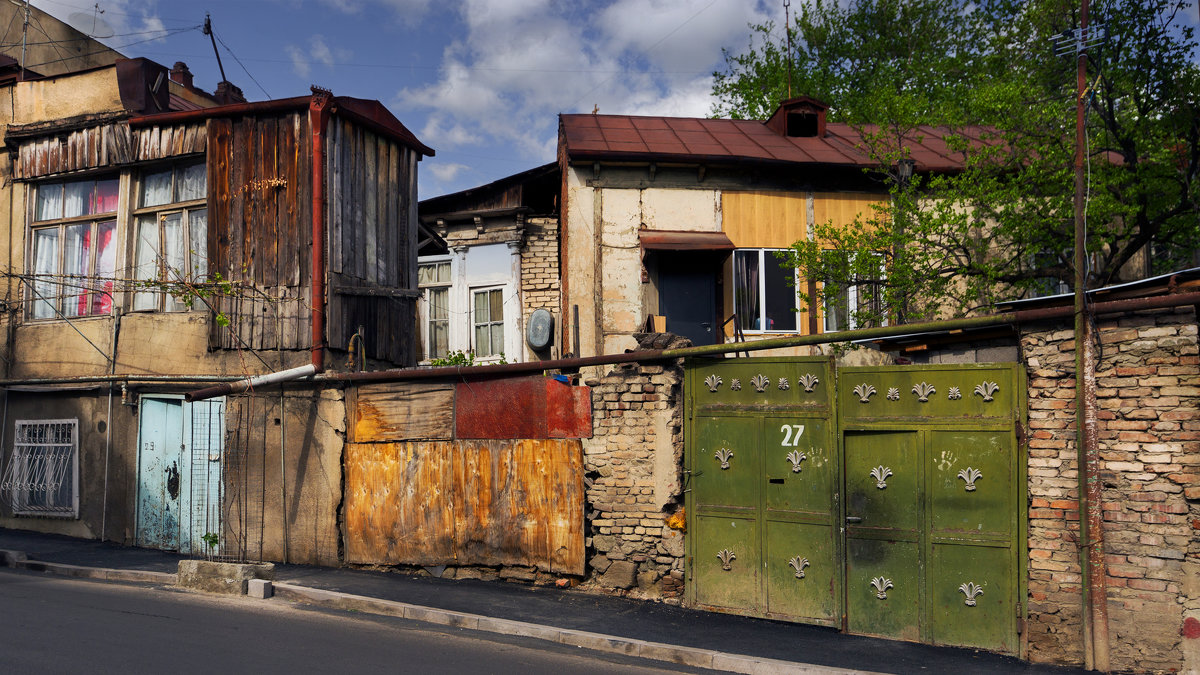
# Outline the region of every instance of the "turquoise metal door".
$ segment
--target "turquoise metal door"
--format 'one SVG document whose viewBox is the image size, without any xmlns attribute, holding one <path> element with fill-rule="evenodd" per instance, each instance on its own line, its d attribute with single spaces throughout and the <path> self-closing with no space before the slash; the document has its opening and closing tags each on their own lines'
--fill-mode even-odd
<svg viewBox="0 0 1200 675">
<path fill-rule="evenodd" d="M 183 514 L 189 513 L 188 485 L 188 463 L 183 443 L 184 433 L 183 400 L 178 398 L 141 397 L 139 419 L 137 530 L 137 546 L 167 550 L 179 550 Z"/>
<path fill-rule="evenodd" d="M 686 427 L 689 537 L 688 600 L 692 605 L 746 614 L 833 625 L 839 618 L 840 572 L 836 509 L 838 468 L 832 409 L 833 378 L 829 359 L 753 359 L 695 360 L 687 365 L 687 411 Z"/>
</svg>

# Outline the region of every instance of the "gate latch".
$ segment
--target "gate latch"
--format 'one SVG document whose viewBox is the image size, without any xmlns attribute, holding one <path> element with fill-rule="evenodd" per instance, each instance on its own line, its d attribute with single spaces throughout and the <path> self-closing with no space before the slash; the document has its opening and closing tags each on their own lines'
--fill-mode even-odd
<svg viewBox="0 0 1200 675">
<path fill-rule="evenodd" d="M 863 519 L 862 517 L 852 516 L 847 516 L 845 520 L 848 523 L 861 523 Z"/>
</svg>

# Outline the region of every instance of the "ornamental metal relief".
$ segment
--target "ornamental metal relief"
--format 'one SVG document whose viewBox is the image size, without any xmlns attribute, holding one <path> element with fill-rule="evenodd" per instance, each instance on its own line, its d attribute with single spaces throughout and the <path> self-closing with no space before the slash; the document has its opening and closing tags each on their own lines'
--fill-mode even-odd
<svg viewBox="0 0 1200 675">
<path fill-rule="evenodd" d="M 949 388 L 948 397 L 949 400 L 958 400 L 962 398 L 962 396 L 960 388 L 956 386 Z"/>
<path fill-rule="evenodd" d="M 1000 388 L 996 382 L 985 381 L 974 388 L 974 393 L 981 396 L 984 402 L 989 402 L 993 401 L 993 396 Z"/>
<path fill-rule="evenodd" d="M 860 402 L 864 403 L 868 403 L 871 396 L 877 393 L 876 388 L 872 385 L 864 383 L 854 387 L 853 391 L 859 398 Z"/>
<path fill-rule="evenodd" d="M 751 383 L 755 388 L 758 393 L 763 393 L 770 382 L 769 378 L 763 374 L 759 374 L 751 379 Z"/>
<path fill-rule="evenodd" d="M 803 452 L 798 450 L 794 450 L 786 455 L 786 459 L 792 464 L 792 469 L 793 473 L 798 473 L 802 471 L 801 462 L 807 459 L 807 455 Z"/>
<path fill-rule="evenodd" d="M 936 389 L 933 385 L 926 382 L 922 382 L 913 386 L 912 392 L 918 396 L 918 400 L 923 403 L 928 401 L 930 395 L 936 393 Z"/>
<path fill-rule="evenodd" d="M 886 479 L 894 474 L 888 467 L 880 465 L 871 470 L 870 474 L 876 481 L 876 487 L 879 489 L 885 489 L 887 486 Z"/>
<path fill-rule="evenodd" d="M 798 378 L 798 383 L 804 387 L 805 392 L 811 393 L 819 382 L 819 378 L 810 373 L 806 373 Z"/>
<path fill-rule="evenodd" d="M 966 469 L 961 470 L 957 473 L 957 477 L 962 479 L 966 482 L 965 489 L 967 491 L 975 491 L 976 487 L 975 482 L 982 477 L 982 472 L 978 469 L 973 468 L 968 466 Z"/>
<path fill-rule="evenodd" d="M 739 378 L 735 378 L 731 381 L 730 390 L 733 391 L 740 391 L 742 388 L 741 383 Z"/>
<path fill-rule="evenodd" d="M 958 590 L 966 596 L 965 605 L 973 607 L 977 605 L 976 598 L 984 592 L 983 588 L 973 582 L 960 584 Z"/>
<path fill-rule="evenodd" d="M 877 598 L 882 600 L 887 598 L 886 590 L 893 588 L 894 586 L 891 580 L 881 576 L 872 579 L 871 584 L 875 589 L 875 593 Z"/>
<path fill-rule="evenodd" d="M 806 557 L 794 556 L 789 561 L 789 565 L 796 570 L 795 578 L 805 578 L 804 568 L 811 565 Z"/>
<path fill-rule="evenodd" d="M 899 389 L 896 387 L 891 387 L 887 389 L 886 398 L 891 401 L 895 401 L 899 400 L 900 396 Z"/>
<path fill-rule="evenodd" d="M 729 549 L 723 549 L 715 555 L 721 561 L 723 571 L 730 571 L 732 562 L 737 556 Z"/>
<path fill-rule="evenodd" d="M 722 448 L 714 454 L 715 459 L 720 460 L 720 468 L 723 470 L 728 469 L 730 465 L 729 460 L 734 455 L 733 451 L 726 448 Z"/>
<path fill-rule="evenodd" d="M 714 373 L 705 378 L 704 382 L 708 387 L 710 392 L 716 392 L 723 381 L 721 377 Z"/>
<path fill-rule="evenodd" d="M 778 383 L 778 390 L 789 390 L 790 386 L 787 377 L 780 377 Z"/>
</svg>

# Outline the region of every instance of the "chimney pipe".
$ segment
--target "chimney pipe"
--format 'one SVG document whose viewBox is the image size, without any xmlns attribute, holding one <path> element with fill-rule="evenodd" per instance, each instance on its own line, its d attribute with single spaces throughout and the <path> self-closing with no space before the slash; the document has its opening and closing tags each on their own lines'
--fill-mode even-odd
<svg viewBox="0 0 1200 675">
<path fill-rule="evenodd" d="M 170 72 L 170 80 L 189 89 L 194 89 L 193 76 L 185 62 L 177 61 L 173 66 Z"/>
</svg>

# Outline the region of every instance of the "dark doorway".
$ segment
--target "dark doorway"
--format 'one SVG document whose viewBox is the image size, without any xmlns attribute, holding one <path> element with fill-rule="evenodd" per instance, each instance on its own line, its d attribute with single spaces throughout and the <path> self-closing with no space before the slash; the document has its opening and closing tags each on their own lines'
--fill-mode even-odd
<svg viewBox="0 0 1200 675">
<path fill-rule="evenodd" d="M 709 252 L 663 253 L 658 256 L 659 305 L 661 314 L 665 315 L 667 331 L 690 339 L 694 345 L 716 344 L 719 340 L 717 277 L 722 255 Z"/>
</svg>

